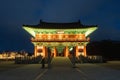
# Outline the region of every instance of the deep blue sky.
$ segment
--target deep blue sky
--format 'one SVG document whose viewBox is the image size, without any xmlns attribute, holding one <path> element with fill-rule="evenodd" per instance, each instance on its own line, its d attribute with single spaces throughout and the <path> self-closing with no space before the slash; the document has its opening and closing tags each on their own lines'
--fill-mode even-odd
<svg viewBox="0 0 120 80">
<path fill-rule="evenodd" d="M 0 0 L 0 51 L 9 50 L 14 51 L 19 50 L 23 50 L 32 52 L 33 50 L 33 46 L 30 41 L 30 37 L 31 37 L 27 32 L 22 29 L 22 25 L 25 24 L 38 24 L 40 19 L 41 19 L 48 22 L 74 22 L 80 20 L 81 20 L 82 23 L 88 25 L 98 25 L 98 30 L 97 30 L 90 36 L 92 41 L 95 40 L 103 40 L 107 39 L 116 40 L 120 40 L 120 0 Z"/>
</svg>

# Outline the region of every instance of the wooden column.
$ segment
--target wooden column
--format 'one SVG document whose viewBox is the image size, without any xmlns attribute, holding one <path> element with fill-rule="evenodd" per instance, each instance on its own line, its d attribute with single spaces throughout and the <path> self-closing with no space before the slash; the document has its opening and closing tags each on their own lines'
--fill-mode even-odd
<svg viewBox="0 0 120 80">
<path fill-rule="evenodd" d="M 54 47 L 54 56 L 55 58 L 57 54 L 56 50 L 56 47 Z"/>
<path fill-rule="evenodd" d="M 75 53 L 76 51 L 75 55 L 77 58 L 78 54 L 78 46 L 76 46 L 76 50 Z"/>
<path fill-rule="evenodd" d="M 84 45 L 84 56 L 86 57 L 87 56 L 86 51 L 86 45 Z"/>
<path fill-rule="evenodd" d="M 65 57 L 68 57 L 69 51 L 68 46 L 66 46 L 66 51 L 65 49 L 66 53 L 65 51 Z"/>
<path fill-rule="evenodd" d="M 43 48 L 43 55 L 41 56 L 46 57 L 46 50 L 44 45 Z"/>
<path fill-rule="evenodd" d="M 37 54 L 37 45 L 35 45 L 34 48 L 34 55 L 36 58 Z"/>
</svg>

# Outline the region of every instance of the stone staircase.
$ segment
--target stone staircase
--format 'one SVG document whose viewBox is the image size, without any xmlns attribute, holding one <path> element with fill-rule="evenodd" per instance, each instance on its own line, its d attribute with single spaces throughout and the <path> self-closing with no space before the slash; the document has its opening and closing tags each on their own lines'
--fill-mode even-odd
<svg viewBox="0 0 120 80">
<path fill-rule="evenodd" d="M 53 58 L 53 59 L 51 63 L 53 67 L 69 67 L 67 66 L 71 67 L 72 65 L 72 64 L 69 58 L 67 57 L 57 57 Z"/>
</svg>

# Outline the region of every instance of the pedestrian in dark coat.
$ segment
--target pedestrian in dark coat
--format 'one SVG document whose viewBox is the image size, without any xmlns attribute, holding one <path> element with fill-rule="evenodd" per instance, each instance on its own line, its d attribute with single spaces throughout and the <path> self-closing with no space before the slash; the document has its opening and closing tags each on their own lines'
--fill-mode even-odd
<svg viewBox="0 0 120 80">
<path fill-rule="evenodd" d="M 41 62 L 42 64 L 42 68 L 45 68 L 45 57 L 43 57 Z"/>
</svg>

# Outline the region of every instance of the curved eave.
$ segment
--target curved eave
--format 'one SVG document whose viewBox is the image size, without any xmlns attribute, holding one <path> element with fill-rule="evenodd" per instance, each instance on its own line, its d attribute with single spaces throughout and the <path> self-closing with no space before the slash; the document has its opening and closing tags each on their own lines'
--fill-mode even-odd
<svg viewBox="0 0 120 80">
<path fill-rule="evenodd" d="M 86 38 L 88 36 L 95 31 L 98 27 L 90 27 L 92 28 L 88 28 L 85 33 Z"/>
<path fill-rule="evenodd" d="M 35 33 L 33 29 L 25 26 L 23 26 L 23 29 L 33 36 L 34 37 L 35 37 Z"/>
</svg>

